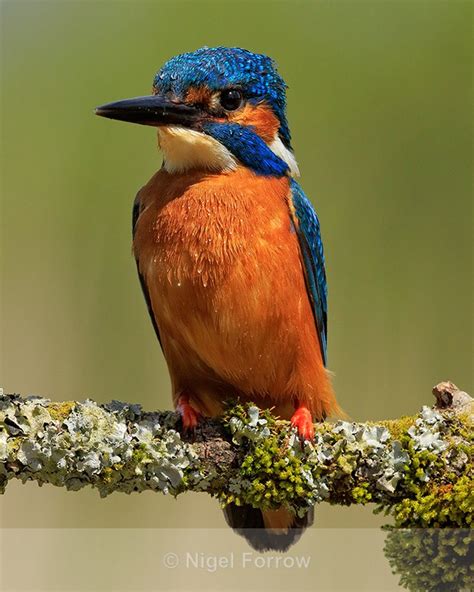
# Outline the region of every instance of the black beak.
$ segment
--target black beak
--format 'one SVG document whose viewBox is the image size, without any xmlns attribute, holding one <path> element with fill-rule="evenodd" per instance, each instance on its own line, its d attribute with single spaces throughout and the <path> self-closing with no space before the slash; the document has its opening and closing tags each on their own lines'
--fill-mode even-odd
<svg viewBox="0 0 474 592">
<path fill-rule="evenodd" d="M 173 102 L 158 95 L 154 96 L 148 96 L 132 98 L 106 104 L 96 108 L 95 113 L 100 116 L 112 119 L 150 126 L 180 125 L 193 128 L 202 117 L 202 112 L 197 108 L 178 102 Z"/>
</svg>

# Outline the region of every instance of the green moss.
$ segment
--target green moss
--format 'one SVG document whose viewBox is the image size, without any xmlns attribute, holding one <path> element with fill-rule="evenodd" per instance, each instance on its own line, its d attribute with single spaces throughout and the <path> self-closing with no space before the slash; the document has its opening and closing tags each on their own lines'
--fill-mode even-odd
<svg viewBox="0 0 474 592">
<path fill-rule="evenodd" d="M 101 475 L 103 480 L 106 484 L 110 484 L 114 481 L 113 476 L 114 472 L 112 468 L 110 467 L 106 467 L 102 470 Z"/>
<path fill-rule="evenodd" d="M 465 418 L 462 414 L 457 417 L 450 420 L 450 430 L 453 436 L 460 438 L 469 444 L 474 444 L 474 423 L 472 414 L 466 414 Z"/>
<path fill-rule="evenodd" d="M 241 479 L 250 484 L 237 495 L 224 495 L 224 501 L 242 504 L 248 504 L 265 509 L 275 508 L 285 504 L 298 506 L 305 503 L 312 493 L 311 488 L 302 477 L 301 472 L 310 469 L 299 458 L 289 452 L 288 448 L 275 434 L 259 442 L 252 451 L 244 457 L 240 467 L 239 474 Z"/>
<path fill-rule="evenodd" d="M 21 437 L 9 437 L 7 443 L 8 441 L 7 447 L 8 445 L 8 451 L 10 455 L 15 455 L 18 451 L 23 441 Z"/>
<path fill-rule="evenodd" d="M 446 420 L 432 419 L 440 424 L 432 427 L 435 435 L 438 430 L 450 432 L 450 447 L 443 451 L 419 448 L 423 444 L 407 432 L 419 418 L 405 417 L 398 420 L 374 423 L 374 427 L 384 427 L 390 432 L 390 441 L 397 441 L 407 457 L 406 464 L 396 469 L 399 473 L 392 495 L 382 495 L 377 481 L 361 481 L 358 472 L 362 455 L 372 454 L 372 468 L 380 459 L 376 447 L 364 449 L 363 434 L 350 441 L 345 433 L 351 433 L 351 424 L 342 425 L 338 431 L 328 424 L 317 427 L 320 440 L 318 456 L 326 448 L 329 452 L 327 460 L 317 459 L 311 451 L 289 445 L 292 431 L 285 428 L 285 423 L 261 412 L 256 420 L 254 408 L 251 417 L 248 411 L 251 406 L 237 405 L 227 410 L 226 420 L 243 453 L 231 486 L 227 486 L 218 494 L 223 503 L 250 504 L 267 510 L 284 505 L 299 511 L 322 499 L 341 504 L 383 502 L 378 508 L 394 515 L 397 525 L 420 525 L 424 526 L 447 525 L 467 526 L 472 522 L 471 509 L 474 505 L 470 491 L 472 480 L 462 461 L 459 469 L 447 474 L 448 456 L 452 451 L 472 459 L 473 451 L 469 444 L 465 426 L 454 418 Z M 387 472 L 386 483 L 391 481 L 392 470 Z M 459 437 L 451 438 L 452 425 Z M 259 437 L 259 429 L 267 431 L 264 437 Z M 423 424 L 417 424 L 417 430 L 424 429 Z M 367 434 L 368 443 L 375 435 Z M 319 486 L 325 483 L 326 493 Z"/>
<path fill-rule="evenodd" d="M 142 424 L 143 434 L 139 439 L 124 429 L 131 416 L 117 403 L 112 420 L 107 411 L 91 402 L 45 403 L 42 399 L 38 409 L 28 401 L 18 420 L 42 431 L 41 442 L 36 443 L 23 436 L 1 434 L 2 454 L 20 458 L 27 475 L 34 474 L 38 481 L 64 484 L 70 489 L 77 489 L 87 483 L 95 484 L 105 496 L 116 489 L 129 492 L 151 488 L 175 495 L 186 489 L 204 491 L 218 497 L 224 503 L 246 504 L 265 509 L 287 507 L 301 515 L 317 502 L 326 501 L 333 504 L 365 504 L 371 502 L 382 504 L 379 508 L 393 515 L 398 526 L 471 526 L 473 521 L 474 435 L 467 417 L 448 412 L 441 414 L 425 407 L 418 417 L 405 417 L 399 420 L 366 424 L 345 422 L 318 424 L 314 443 L 302 443 L 288 421 L 276 419 L 269 410 L 259 410 L 255 405 L 238 403 L 226 409 L 223 424 L 230 433 L 232 451 L 222 448 L 225 470 L 198 457 L 200 453 L 164 424 L 159 430 L 147 420 Z M 67 470 L 58 471 L 47 450 L 58 442 L 63 446 Z M 61 429 L 61 423 L 67 418 L 68 431 Z M 113 430 L 117 419 L 120 429 Z"/>
<path fill-rule="evenodd" d="M 373 497 L 369 490 L 369 483 L 364 483 L 359 486 L 352 488 L 352 498 L 355 503 L 366 505 L 364 504 L 371 502 Z"/>
<path fill-rule="evenodd" d="M 410 457 L 397 491 L 397 498 L 390 507 L 386 501 L 384 508 L 386 512 L 393 515 L 396 527 L 453 527 L 468 528 L 473 524 L 474 510 L 474 489 L 473 485 L 474 465 L 472 461 L 474 455 L 473 434 L 459 418 L 450 418 L 449 423 L 450 440 L 447 449 L 440 454 L 426 450 L 415 450 L 413 441 L 407 434 L 401 435 L 400 442 Z M 446 471 L 446 464 L 459 455 L 464 455 L 465 459 L 469 459 L 466 465 L 463 461 L 458 469 Z"/>
<path fill-rule="evenodd" d="M 346 454 L 338 457 L 336 463 L 337 467 L 346 475 L 350 475 L 354 469 L 355 464 L 354 462 L 355 458 L 354 455 Z"/>
<path fill-rule="evenodd" d="M 133 451 L 132 456 L 132 460 L 131 458 L 133 464 L 146 464 L 154 461 L 153 460 L 148 452 L 146 444 L 139 444 Z"/>
<path fill-rule="evenodd" d="M 231 422 L 237 419 L 241 427 L 240 432 L 246 436 L 241 444 L 242 454 L 236 474 L 232 480 L 232 485 L 219 492 L 219 499 L 223 505 L 231 503 L 238 505 L 248 504 L 264 509 L 273 509 L 284 505 L 296 508 L 306 508 L 314 495 L 314 485 L 302 475 L 311 473 L 311 467 L 302 460 L 288 444 L 292 433 L 289 422 L 278 421 L 268 410 L 260 410 L 258 417 L 258 425 L 249 414 L 249 410 L 255 407 L 251 404 L 245 405 L 238 404 L 227 408 L 224 421 L 233 434 L 239 436 L 232 427 Z M 289 429 L 284 429 L 285 423 Z"/>
<path fill-rule="evenodd" d="M 48 405 L 48 411 L 51 417 L 56 421 L 64 421 L 69 415 L 76 405 L 75 401 L 64 401 L 66 402 L 56 403 L 53 402 Z"/>
<path fill-rule="evenodd" d="M 384 553 L 387 558 L 394 574 L 400 575 L 400 585 L 412 592 L 456 592 L 462 590 L 471 590 L 474 576 L 474 566 L 472 559 L 474 552 L 474 538 L 472 532 L 464 529 L 389 529 L 384 548 Z"/>
<path fill-rule="evenodd" d="M 457 414 L 457 418 L 459 422 L 467 427 L 470 431 L 474 425 L 474 402 L 472 402 L 465 411 L 463 411 Z M 472 438 L 472 431 L 471 436 Z"/>
<path fill-rule="evenodd" d="M 244 404 L 240 403 L 235 399 L 231 399 L 225 402 L 225 407 L 222 419 L 224 427 L 229 428 L 230 420 L 234 418 L 239 420 L 244 424 L 248 424 L 250 419 L 248 412 L 249 408 L 256 407 L 254 403 L 248 403 Z M 276 424 L 287 423 L 289 426 L 289 422 L 281 422 L 267 409 L 259 409 L 259 418 L 265 420 L 267 426 L 271 428 L 276 426 Z"/>
<path fill-rule="evenodd" d="M 472 478 L 465 475 L 452 484 L 433 484 L 427 491 L 418 490 L 414 498 L 404 499 L 394 506 L 393 511 L 396 526 L 447 527 L 469 528 L 473 523 L 474 511 L 474 491 Z"/>
<path fill-rule="evenodd" d="M 367 422 L 368 425 L 380 425 L 386 428 L 390 433 L 393 440 L 400 440 L 407 432 L 410 427 L 414 425 L 416 417 L 412 416 L 402 416 L 401 418 L 394 420 L 385 420 L 372 423 L 373 422 Z"/>
</svg>

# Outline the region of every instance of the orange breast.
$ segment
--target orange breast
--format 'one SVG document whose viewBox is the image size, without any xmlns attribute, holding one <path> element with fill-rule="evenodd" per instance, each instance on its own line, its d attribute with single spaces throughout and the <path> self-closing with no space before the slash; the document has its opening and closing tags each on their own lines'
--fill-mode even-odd
<svg viewBox="0 0 474 592">
<path fill-rule="evenodd" d="M 258 176 L 245 169 L 217 175 L 195 172 L 184 175 L 172 175 L 160 170 L 140 192 L 141 213 L 136 226 L 134 251 L 146 282 L 172 379 L 175 398 L 183 388 L 192 391 L 201 410 L 209 414 L 217 413 L 225 396 L 237 394 L 262 404 L 277 406 L 283 416 L 289 416 L 296 399 L 308 405 L 315 415 L 326 414 L 334 403 L 334 396 L 323 364 L 313 317 L 306 291 L 297 238 L 291 226 L 288 203 L 289 179 Z"/>
</svg>

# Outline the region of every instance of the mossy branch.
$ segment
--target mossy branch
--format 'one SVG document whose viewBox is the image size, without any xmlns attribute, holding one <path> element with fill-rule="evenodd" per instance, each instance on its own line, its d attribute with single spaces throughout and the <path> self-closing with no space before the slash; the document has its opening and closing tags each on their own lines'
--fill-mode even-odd
<svg viewBox="0 0 474 592">
<path fill-rule="evenodd" d="M 176 495 L 184 491 L 204 491 L 220 499 L 222 503 L 251 504 L 256 507 L 271 508 L 286 505 L 301 515 L 313 504 L 323 501 L 345 505 L 375 502 L 379 508 L 394 514 L 398 525 L 443 526 L 470 526 L 474 509 L 473 476 L 473 400 L 451 383 L 442 383 L 433 389 L 437 401 L 434 408 L 424 407 L 418 416 L 378 422 L 356 423 L 343 422 L 317 424 L 315 442 L 301 443 L 288 422 L 275 419 L 271 414 L 252 405 L 233 405 L 220 420 L 204 419 L 193 436 L 181 436 L 179 416 L 174 412 L 144 412 L 140 406 L 116 402 L 100 405 L 92 401 L 59 403 L 38 397 L 0 396 L 0 490 L 3 494 L 9 479 L 31 480 L 77 490 L 87 486 L 96 487 L 103 497 L 117 490 L 128 493 L 150 489 Z"/>
</svg>

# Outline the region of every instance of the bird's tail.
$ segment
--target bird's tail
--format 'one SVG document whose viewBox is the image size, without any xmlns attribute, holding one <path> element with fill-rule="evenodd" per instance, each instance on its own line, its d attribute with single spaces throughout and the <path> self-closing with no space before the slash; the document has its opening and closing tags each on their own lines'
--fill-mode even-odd
<svg viewBox="0 0 474 592">
<path fill-rule="evenodd" d="M 306 528 L 312 525 L 314 517 L 313 507 L 301 518 L 297 516 L 285 508 L 280 508 L 276 510 L 263 511 L 248 505 L 238 506 L 231 503 L 224 508 L 224 516 L 229 526 L 248 541 L 251 547 L 260 552 L 269 550 L 286 551 L 297 542 Z"/>
</svg>

